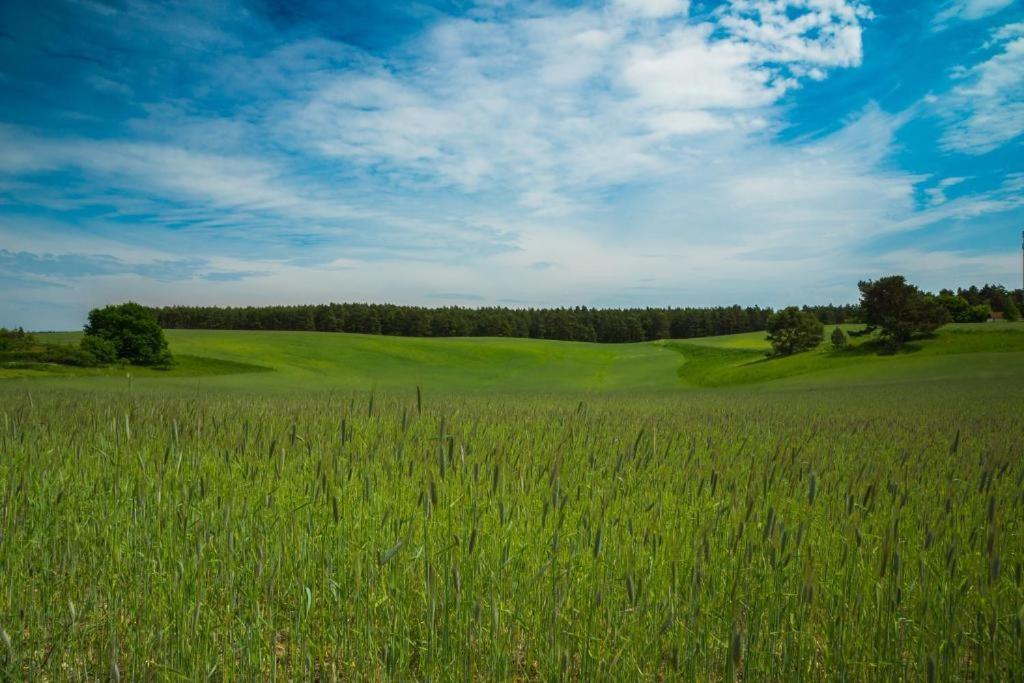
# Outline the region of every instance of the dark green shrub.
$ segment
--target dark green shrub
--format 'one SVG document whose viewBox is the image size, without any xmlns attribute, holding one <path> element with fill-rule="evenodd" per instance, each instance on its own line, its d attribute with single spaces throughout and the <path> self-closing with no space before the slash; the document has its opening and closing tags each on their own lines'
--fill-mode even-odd
<svg viewBox="0 0 1024 683">
<path fill-rule="evenodd" d="M 986 322 L 989 318 L 991 314 L 991 307 L 985 303 L 969 307 L 963 322 L 971 322 L 973 323 Z"/>
<path fill-rule="evenodd" d="M 97 359 L 90 353 L 77 346 L 65 345 L 47 345 L 37 356 L 39 362 L 82 367 L 92 367 L 97 365 Z"/>
<path fill-rule="evenodd" d="M 82 351 L 91 355 L 94 359 L 95 363 L 104 365 L 116 362 L 118 358 L 117 349 L 113 343 L 107 339 L 93 335 L 87 335 L 82 338 L 79 347 Z"/>
<path fill-rule="evenodd" d="M 173 363 L 163 331 L 151 311 L 136 303 L 130 302 L 124 304 L 108 306 L 101 309 L 94 309 L 89 314 L 89 321 L 85 328 L 86 337 L 98 337 L 111 343 L 116 350 L 117 358 L 139 365 L 166 366 Z"/>
<path fill-rule="evenodd" d="M 802 310 L 792 305 L 775 313 L 768 319 L 767 328 L 768 333 L 767 338 L 771 343 L 773 348 L 771 355 L 784 356 L 814 348 L 822 341 L 824 333 L 824 327 L 813 314 Z"/>
<path fill-rule="evenodd" d="M 971 305 L 965 297 L 949 293 L 942 293 L 937 298 L 938 302 L 947 310 L 953 322 L 961 323 L 984 322 L 988 320 L 992 309 L 989 304 L 984 304 Z"/>
<path fill-rule="evenodd" d="M 30 334 L 25 332 L 22 328 L 12 329 L 0 328 L 0 352 L 13 351 L 21 351 L 30 348 L 34 345 L 34 337 Z"/>
<path fill-rule="evenodd" d="M 849 344 L 847 337 L 841 328 L 836 327 L 831 335 L 831 344 L 834 349 L 839 350 L 846 348 Z"/>
</svg>

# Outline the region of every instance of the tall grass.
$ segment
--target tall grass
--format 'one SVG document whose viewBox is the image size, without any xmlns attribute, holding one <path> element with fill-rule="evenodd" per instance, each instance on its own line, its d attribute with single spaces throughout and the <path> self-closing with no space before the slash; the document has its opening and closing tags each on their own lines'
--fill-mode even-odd
<svg viewBox="0 0 1024 683">
<path fill-rule="evenodd" d="M 913 388 L 636 398 L 466 398 L 418 392 L 277 397 L 134 394 L 5 393 L 0 403 L 0 678 L 435 679 L 627 680 L 648 678 L 778 680 L 1015 679 L 1024 674 L 1022 562 L 1024 391 L 964 382 L 932 393 Z"/>
</svg>

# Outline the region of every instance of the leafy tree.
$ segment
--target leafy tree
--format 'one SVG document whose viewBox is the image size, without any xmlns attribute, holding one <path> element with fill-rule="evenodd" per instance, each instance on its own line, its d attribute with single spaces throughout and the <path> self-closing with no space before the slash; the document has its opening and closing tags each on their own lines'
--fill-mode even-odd
<svg viewBox="0 0 1024 683">
<path fill-rule="evenodd" d="M 21 327 L 13 329 L 0 328 L 0 351 L 20 351 L 32 347 L 35 342 L 33 335 L 26 333 Z"/>
<path fill-rule="evenodd" d="M 847 347 L 849 342 L 846 336 L 841 328 L 837 326 L 831 335 L 831 343 L 833 348 L 837 350 L 843 349 Z"/>
<path fill-rule="evenodd" d="M 1015 321 L 1020 319 L 1020 312 L 1011 295 L 1003 287 L 993 287 L 988 300 L 992 310 L 1003 312 L 1005 320 Z"/>
<path fill-rule="evenodd" d="M 1019 321 L 1021 318 L 1021 312 L 1017 305 L 1009 294 L 999 296 L 998 300 L 994 300 L 989 304 L 993 310 L 1002 310 L 1002 315 L 1009 321 Z M 994 307 L 998 304 L 999 308 Z"/>
<path fill-rule="evenodd" d="M 953 322 L 961 323 L 984 322 L 989 318 L 991 309 L 988 304 L 971 305 L 965 297 L 954 294 L 948 290 L 944 291 L 936 298 L 948 312 Z"/>
<path fill-rule="evenodd" d="M 336 332 L 341 330 L 342 326 L 334 309 L 327 306 L 320 306 L 315 315 L 315 326 L 317 331 L 332 332 Z"/>
<path fill-rule="evenodd" d="M 155 317 L 147 308 L 133 302 L 91 310 L 85 328 L 85 335 L 99 338 L 108 341 L 116 350 L 117 358 L 136 364 L 162 366 L 171 364 L 173 360 L 162 330 Z"/>
<path fill-rule="evenodd" d="M 80 350 L 92 358 L 95 364 L 103 365 L 117 362 L 118 354 L 117 348 L 112 341 L 96 335 L 86 335 L 82 339 L 79 345 Z"/>
<path fill-rule="evenodd" d="M 767 324 L 767 339 L 771 342 L 773 349 L 773 355 L 784 356 L 814 348 L 822 341 L 824 333 L 824 326 L 814 315 L 794 306 L 780 310 L 769 318 Z"/>
<path fill-rule="evenodd" d="M 974 306 L 970 306 L 963 320 L 957 320 L 957 322 L 965 322 L 972 323 L 985 322 L 990 318 L 991 312 L 991 307 L 986 304 L 981 304 Z"/>
<path fill-rule="evenodd" d="M 971 304 L 964 297 L 953 294 L 947 290 L 943 290 L 939 295 L 937 299 L 948 312 L 951 318 L 955 322 L 967 322 L 971 308 Z"/>
<path fill-rule="evenodd" d="M 646 340 L 652 340 L 665 339 L 670 336 L 670 327 L 668 314 L 665 311 L 657 309 L 646 309 L 644 316 L 643 323 L 644 332 Z"/>
<path fill-rule="evenodd" d="M 1002 285 L 986 284 L 979 289 L 976 285 L 966 289 L 962 288 L 957 291 L 957 295 L 965 299 L 972 306 L 971 318 L 970 322 L 978 322 L 988 318 L 981 319 L 981 307 L 985 307 L 987 314 L 993 311 L 1002 313 L 1004 318 L 1008 320 L 1017 320 L 1020 316 L 1020 294 L 1021 290 L 1009 291 Z M 954 314 L 954 320 L 959 321 Z"/>
<path fill-rule="evenodd" d="M 861 307 L 866 324 L 882 329 L 880 334 L 890 347 L 896 348 L 915 337 L 932 334 L 941 326 L 950 321 L 950 314 L 937 298 L 920 290 L 907 282 L 902 275 L 884 277 L 874 281 L 862 281 L 858 284 L 861 294 Z"/>
</svg>

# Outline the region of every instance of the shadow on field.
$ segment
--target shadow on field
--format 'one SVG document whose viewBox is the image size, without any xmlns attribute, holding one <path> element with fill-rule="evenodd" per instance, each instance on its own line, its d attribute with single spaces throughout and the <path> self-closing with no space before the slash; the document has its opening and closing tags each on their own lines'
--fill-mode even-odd
<svg viewBox="0 0 1024 683">
<path fill-rule="evenodd" d="M 875 356 L 893 356 L 912 355 L 924 349 L 922 344 L 914 342 L 906 343 L 898 348 L 893 348 L 884 341 L 879 339 L 874 339 L 855 345 L 851 345 L 841 349 L 832 349 L 825 351 L 823 355 L 828 358 L 851 358 Z M 752 359 L 739 365 L 739 367 L 756 366 L 767 363 L 771 363 L 793 357 L 800 354 L 780 355 L 766 355 L 764 357 Z M 936 335 L 932 336 L 923 339 L 933 339 Z"/>
</svg>

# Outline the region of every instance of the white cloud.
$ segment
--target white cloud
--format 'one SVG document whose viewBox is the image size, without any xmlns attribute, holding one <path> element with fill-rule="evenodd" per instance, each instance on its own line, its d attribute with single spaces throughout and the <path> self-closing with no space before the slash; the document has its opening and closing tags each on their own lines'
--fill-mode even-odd
<svg viewBox="0 0 1024 683">
<path fill-rule="evenodd" d="M 635 94 L 641 106 L 665 108 L 672 112 L 684 112 L 757 108 L 771 105 L 796 82 L 779 77 L 771 68 L 757 63 L 752 45 L 742 42 L 709 40 L 713 27 L 705 25 L 678 29 L 664 39 L 660 46 L 637 45 L 630 50 L 623 66 L 621 78 Z"/>
<path fill-rule="evenodd" d="M 999 185 L 986 191 L 966 194 L 934 204 L 927 208 L 909 215 L 895 222 L 892 226 L 893 231 L 905 231 L 914 230 L 943 221 L 969 221 L 983 216 L 1010 212 L 1024 207 L 1024 173 L 1011 173 L 1005 177 Z"/>
<path fill-rule="evenodd" d="M 693 135 L 703 133 L 717 132 L 733 128 L 734 124 L 707 111 L 699 110 L 671 110 L 667 111 L 656 111 L 649 114 L 646 120 L 649 127 L 655 132 L 655 136 Z M 751 129 L 756 126 L 750 125 Z"/>
<path fill-rule="evenodd" d="M 984 154 L 1024 134 L 1024 23 L 1008 24 L 995 31 L 988 47 L 999 50 L 992 57 L 971 67 L 958 69 L 953 75 L 960 83 L 949 94 L 939 97 L 936 104 L 948 124 L 941 143 L 947 149 L 972 154 Z"/>
<path fill-rule="evenodd" d="M 940 180 L 934 187 L 925 189 L 925 194 L 928 199 L 928 204 L 934 206 L 945 203 L 949 200 L 945 193 L 948 189 L 964 182 L 968 178 L 962 177 L 951 177 Z"/>
<path fill-rule="evenodd" d="M 805 79 L 821 80 L 831 68 L 854 66 L 860 62 L 860 23 L 870 15 L 859 2 L 808 0 L 773 3 L 739 2 L 713 17 L 715 24 L 689 19 L 685 3 L 662 0 L 616 2 L 610 9 L 537 10 L 515 20 L 445 20 L 401 54 L 386 60 L 364 59 L 353 69 L 321 84 L 314 94 L 281 116 L 298 130 L 298 141 L 322 155 L 371 167 L 400 183 L 451 187 L 464 192 L 488 191 L 498 187 L 518 195 L 521 205 L 549 213 L 587 205 L 589 193 L 640 178 L 647 181 L 674 168 L 677 157 L 691 155 L 698 135 L 745 137 L 770 125 L 772 105 Z M 633 23 L 636 15 L 663 18 L 657 23 Z"/>
<path fill-rule="evenodd" d="M 615 0 L 615 6 L 626 13 L 647 18 L 661 18 L 688 13 L 689 6 L 689 0 Z"/>
<path fill-rule="evenodd" d="M 946 3 L 933 19 L 933 29 L 940 30 L 947 28 L 953 22 L 959 20 L 971 21 L 981 19 L 993 14 L 1013 4 L 1015 0 L 953 0 Z"/>
<path fill-rule="evenodd" d="M 791 63 L 808 67 L 843 67 L 858 66 L 862 59 L 861 22 L 874 16 L 866 4 L 853 0 L 735 0 L 723 10 L 720 23 L 735 36 L 744 40 L 756 48 L 756 54 L 761 60 Z"/>
</svg>

